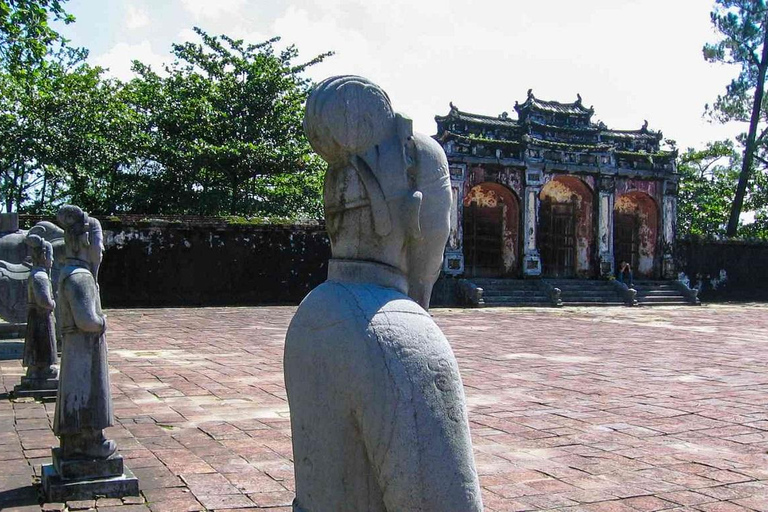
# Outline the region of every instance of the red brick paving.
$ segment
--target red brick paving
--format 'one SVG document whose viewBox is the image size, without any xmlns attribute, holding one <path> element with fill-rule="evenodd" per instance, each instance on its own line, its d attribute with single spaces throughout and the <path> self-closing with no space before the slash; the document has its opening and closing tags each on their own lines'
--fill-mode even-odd
<svg viewBox="0 0 768 512">
<path fill-rule="evenodd" d="M 641 308 L 434 310 L 434 316 L 454 347 L 463 375 L 478 469 L 487 511 L 561 510 L 568 511 L 768 511 L 768 305 Z M 283 336 L 294 307 L 110 310 L 110 358 L 117 425 L 110 430 L 129 466 L 141 478 L 142 498 L 67 503 L 69 510 L 161 512 L 244 509 L 289 512 L 294 490 L 288 413 L 282 376 Z M 5 394 L 0 401 L 0 509 L 40 511 L 36 487 L 31 486 L 55 439 L 49 429 L 53 404 L 9 400 Z M 0 382 L 7 393 L 23 373 L 19 360 L 0 360 Z M 62 510 L 62 504 L 45 504 L 45 510 Z"/>
</svg>

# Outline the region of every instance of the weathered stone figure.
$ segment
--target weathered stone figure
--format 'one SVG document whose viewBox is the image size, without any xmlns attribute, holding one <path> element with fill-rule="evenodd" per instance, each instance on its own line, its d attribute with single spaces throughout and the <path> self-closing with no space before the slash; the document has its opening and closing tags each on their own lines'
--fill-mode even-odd
<svg viewBox="0 0 768 512">
<path fill-rule="evenodd" d="M 50 276 L 53 260 L 53 249 L 51 244 L 36 235 L 32 234 L 27 236 L 26 240 L 31 249 L 33 267 L 28 282 L 28 305 L 27 328 L 25 341 L 23 363 L 27 368 L 27 377 L 31 379 L 45 379 L 58 376 L 58 369 L 54 366 L 59 362 L 56 348 L 54 310 L 55 304 Z"/>
<path fill-rule="evenodd" d="M 448 232 L 450 199 L 446 200 L 447 164 L 444 153 L 427 138 L 413 134 L 410 120 L 394 113 L 387 95 L 379 87 L 360 77 L 344 76 L 326 79 L 315 88 L 308 100 L 304 128 L 313 147 L 329 164 L 324 191 L 327 228 L 331 240 L 333 259 L 329 262 L 328 281 L 311 292 L 302 302 L 287 332 L 285 351 L 285 378 L 291 413 L 296 483 L 295 512 L 474 512 L 483 510 L 474 462 L 462 384 L 455 357 L 444 335 L 421 306 L 409 298 L 408 293 L 425 304 L 439 267 Z"/>
<path fill-rule="evenodd" d="M 67 205 L 61 208 L 56 218 L 64 229 L 66 259 L 59 278 L 59 316 L 63 338 L 59 388 L 54 419 L 54 433 L 61 439 L 61 457 L 66 458 L 88 458 L 105 459 L 114 453 L 116 447 L 113 441 L 105 439 L 103 429 L 113 424 L 113 416 L 107 358 L 106 329 L 106 318 L 101 309 L 97 278 L 103 250 L 103 237 L 99 220 L 90 217 L 76 206 Z"/>
<path fill-rule="evenodd" d="M 14 388 L 14 393 L 18 396 L 35 396 L 39 398 L 56 395 L 58 384 L 58 357 L 56 347 L 56 331 L 54 314 L 55 304 L 50 275 L 53 258 L 53 249 L 51 244 L 35 234 L 27 234 L 26 243 L 30 249 L 32 264 L 27 285 L 27 320 L 23 359 L 23 365 L 27 367 L 26 375 L 21 380 L 21 384 Z"/>
<path fill-rule="evenodd" d="M 42 485 L 48 502 L 92 499 L 100 496 L 119 497 L 139 494 L 138 481 L 131 471 L 123 465 L 123 459 L 116 451 L 116 442 L 105 438 L 103 429 L 114 424 L 105 333 L 108 324 L 101 308 L 97 278 L 103 250 L 103 236 L 100 223 L 75 206 L 67 205 L 58 210 L 57 220 L 64 229 L 65 249 L 65 261 L 59 277 L 58 308 L 63 340 L 60 376 L 53 430 L 60 439 L 60 447 L 52 450 L 53 464 L 42 466 Z"/>
</svg>

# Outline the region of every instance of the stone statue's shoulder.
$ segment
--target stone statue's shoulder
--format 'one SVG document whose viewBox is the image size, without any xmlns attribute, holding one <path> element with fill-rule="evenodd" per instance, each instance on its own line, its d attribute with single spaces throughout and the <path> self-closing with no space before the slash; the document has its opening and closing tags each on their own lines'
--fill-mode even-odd
<svg viewBox="0 0 768 512">
<path fill-rule="evenodd" d="M 68 266 L 63 267 L 59 276 L 59 282 L 63 285 L 68 282 L 72 281 L 71 277 L 76 281 L 81 282 L 91 280 L 93 280 L 93 275 L 89 270 L 78 266 L 66 265 Z"/>
<path fill-rule="evenodd" d="M 327 281 L 309 293 L 302 302 L 297 311 L 294 321 L 298 323 L 328 324 L 343 322 L 352 322 L 365 326 L 373 323 L 375 318 L 389 313 L 402 312 L 421 314 L 428 316 L 421 307 L 404 294 L 394 289 L 375 285 L 346 283 Z"/>
<path fill-rule="evenodd" d="M 31 276 L 35 282 L 41 283 L 50 282 L 50 277 L 44 269 L 40 268 L 36 268 L 31 271 Z"/>
</svg>

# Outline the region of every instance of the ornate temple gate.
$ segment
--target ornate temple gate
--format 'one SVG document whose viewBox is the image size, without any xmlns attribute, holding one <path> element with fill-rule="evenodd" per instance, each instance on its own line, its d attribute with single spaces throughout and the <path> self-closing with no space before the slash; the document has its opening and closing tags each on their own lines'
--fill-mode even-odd
<svg viewBox="0 0 768 512">
<path fill-rule="evenodd" d="M 620 213 L 616 212 L 614 219 L 614 257 L 618 269 L 618 264 L 623 261 L 630 263 L 632 269 L 636 272 L 639 264 L 639 220 L 637 214 L 625 213 Z"/>
<path fill-rule="evenodd" d="M 576 227 L 577 221 L 575 208 L 573 203 L 554 203 L 546 200 L 541 203 L 540 242 L 543 270 L 543 274 L 548 277 L 574 277 L 576 268 Z"/>
<path fill-rule="evenodd" d="M 464 208 L 463 226 L 465 259 L 465 271 L 468 276 L 475 277 L 495 277 L 501 275 L 503 264 L 502 258 L 503 240 L 503 220 L 504 210 L 502 205 L 494 206 L 479 206 L 475 203 Z"/>
</svg>

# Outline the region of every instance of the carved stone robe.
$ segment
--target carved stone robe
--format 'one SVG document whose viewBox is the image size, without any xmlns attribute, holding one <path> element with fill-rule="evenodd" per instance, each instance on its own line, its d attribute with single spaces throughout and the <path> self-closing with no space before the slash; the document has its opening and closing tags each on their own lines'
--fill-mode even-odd
<svg viewBox="0 0 768 512">
<path fill-rule="evenodd" d="M 58 301 L 62 335 L 62 354 L 59 377 L 60 381 L 54 420 L 54 434 L 59 435 L 79 434 L 83 429 L 101 430 L 113 424 L 113 410 L 110 387 L 106 340 L 98 287 L 86 263 L 68 259 L 66 266 L 62 269 L 59 279 Z"/>
<path fill-rule="evenodd" d="M 45 268 L 41 267 L 34 267 L 31 271 L 28 281 L 27 324 L 23 358 L 23 365 L 29 367 L 48 367 L 57 363 L 58 359 L 56 348 L 54 310 L 55 306 L 50 278 Z"/>
<path fill-rule="evenodd" d="M 286 388 L 290 405 L 296 488 L 293 512 L 482 512 L 482 507 L 478 477 L 475 469 L 463 388 L 456 360 L 447 340 L 426 311 L 404 294 L 407 288 L 405 277 L 394 268 L 370 262 L 330 260 L 327 282 L 314 289 L 300 305 L 287 332 L 284 361 Z"/>
</svg>

